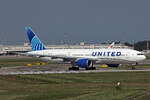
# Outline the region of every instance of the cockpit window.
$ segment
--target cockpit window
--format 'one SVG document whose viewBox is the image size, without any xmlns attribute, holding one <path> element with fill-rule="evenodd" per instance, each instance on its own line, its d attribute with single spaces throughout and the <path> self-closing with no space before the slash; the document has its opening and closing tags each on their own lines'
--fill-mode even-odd
<svg viewBox="0 0 150 100">
<path fill-rule="evenodd" d="M 136 55 L 145 55 L 143 53 L 139 53 Z"/>
</svg>

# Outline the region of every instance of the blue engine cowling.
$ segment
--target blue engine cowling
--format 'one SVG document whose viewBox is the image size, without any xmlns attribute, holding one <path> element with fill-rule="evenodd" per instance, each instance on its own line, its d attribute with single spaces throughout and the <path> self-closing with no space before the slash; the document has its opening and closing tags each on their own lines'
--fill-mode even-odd
<svg viewBox="0 0 150 100">
<path fill-rule="evenodd" d="M 110 67 L 119 67 L 119 64 L 106 64 Z"/>
<path fill-rule="evenodd" d="M 87 59 L 81 59 L 77 61 L 77 65 L 82 68 L 86 68 L 92 65 L 92 61 L 91 61 Z"/>
</svg>

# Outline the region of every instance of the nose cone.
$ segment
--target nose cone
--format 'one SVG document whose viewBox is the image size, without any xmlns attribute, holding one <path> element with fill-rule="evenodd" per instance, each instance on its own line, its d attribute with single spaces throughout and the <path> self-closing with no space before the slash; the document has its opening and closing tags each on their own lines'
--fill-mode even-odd
<svg viewBox="0 0 150 100">
<path fill-rule="evenodd" d="M 143 58 L 145 61 L 146 57 L 146 56 L 144 56 Z"/>
<path fill-rule="evenodd" d="M 140 55 L 140 60 L 145 60 L 147 58 L 145 57 L 147 56 L 143 55 L 141 57 Z"/>
</svg>

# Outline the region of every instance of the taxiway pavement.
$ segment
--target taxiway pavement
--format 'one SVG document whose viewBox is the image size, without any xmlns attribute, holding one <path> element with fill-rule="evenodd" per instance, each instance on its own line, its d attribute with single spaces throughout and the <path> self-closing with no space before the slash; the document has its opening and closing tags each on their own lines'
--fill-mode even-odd
<svg viewBox="0 0 150 100">
<path fill-rule="evenodd" d="M 69 65 L 68 67 L 67 64 L 55 64 L 57 65 L 45 66 L 29 66 L 31 67 L 25 66 L 9 67 L 2 67 L 0 70 L 0 75 L 12 75 L 27 74 L 47 74 L 62 73 L 89 73 L 104 72 L 131 72 L 146 71 L 150 71 L 150 68 L 145 68 L 147 69 L 140 67 L 142 68 L 138 68 L 134 70 L 130 69 L 126 69 L 114 68 L 101 68 L 97 66 L 97 69 L 95 70 L 86 70 L 81 68 L 79 71 L 69 71 L 68 69 Z"/>
</svg>

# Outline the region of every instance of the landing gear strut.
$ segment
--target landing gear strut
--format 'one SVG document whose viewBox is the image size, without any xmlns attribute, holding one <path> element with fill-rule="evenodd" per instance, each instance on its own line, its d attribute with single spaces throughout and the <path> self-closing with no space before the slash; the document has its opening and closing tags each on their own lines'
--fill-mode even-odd
<svg viewBox="0 0 150 100">
<path fill-rule="evenodd" d="M 136 61 L 136 63 L 132 65 L 132 70 L 133 70 L 137 69 L 135 67 L 138 63 Z"/>
<path fill-rule="evenodd" d="M 75 71 L 79 70 L 79 67 L 74 67 L 76 66 L 75 62 L 71 62 L 72 66 L 73 67 L 69 67 L 69 70 L 77 70 Z"/>
<path fill-rule="evenodd" d="M 132 66 L 132 70 L 135 70 L 136 69 L 135 66 Z"/>
<path fill-rule="evenodd" d="M 92 62 L 90 67 L 86 67 L 86 70 L 95 70 L 96 68 L 97 67 L 93 67 L 93 63 Z"/>
</svg>

